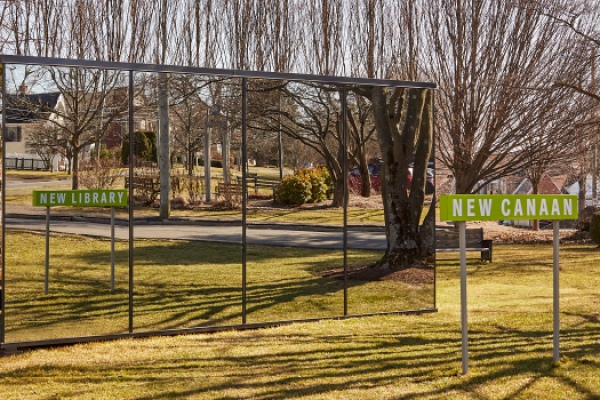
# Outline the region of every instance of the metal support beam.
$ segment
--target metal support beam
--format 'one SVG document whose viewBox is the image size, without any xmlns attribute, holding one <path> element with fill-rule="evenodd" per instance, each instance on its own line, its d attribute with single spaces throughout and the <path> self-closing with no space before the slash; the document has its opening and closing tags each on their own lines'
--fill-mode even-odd
<svg viewBox="0 0 600 400">
<path fill-rule="evenodd" d="M 247 190 L 247 167 L 248 162 L 247 157 L 247 79 L 243 78 L 242 81 L 242 124 L 241 128 L 242 132 L 242 163 L 243 167 L 242 172 L 242 323 L 247 324 L 246 312 L 247 306 L 246 302 L 247 292 L 247 209 L 247 199 L 248 195 Z"/>
<path fill-rule="evenodd" d="M 0 320 L 0 343 L 5 342 L 5 322 L 6 318 L 5 305 L 5 298 L 6 286 L 5 273 L 6 269 L 5 258 L 6 249 L 5 242 L 5 218 L 6 214 L 5 209 L 5 195 L 6 177 L 5 170 L 6 150 L 5 139 L 7 135 L 7 127 L 4 122 L 2 125 L 2 136 L 0 139 L 2 141 L 1 152 L 1 185 L 1 213 L 0 217 L 1 235 L 1 252 L 0 256 L 1 260 L 0 291 L 0 307 L 1 311 Z M 4 106 L 6 103 L 6 65 L 2 64 L 1 98 Z M 2 121 L 6 121 L 6 107 L 2 106 Z"/>
<path fill-rule="evenodd" d="M 305 74 L 241 70 L 229 69 L 217 69 L 186 66 L 113 62 L 76 59 L 69 59 L 46 57 L 7 55 L 1 54 L 0 62 L 4 63 L 72 67 L 94 68 L 137 71 L 144 72 L 167 73 L 180 73 L 221 76 L 228 77 L 267 79 L 297 81 L 312 81 L 325 83 L 355 85 L 436 89 L 436 83 L 425 82 L 392 80 L 382 79 L 358 78 Z"/>
<path fill-rule="evenodd" d="M 130 140 L 129 155 L 129 179 L 130 185 L 128 194 L 129 228 L 129 275 L 128 279 L 129 283 L 128 291 L 129 295 L 128 304 L 128 314 L 129 320 L 128 325 L 129 333 L 133 332 L 133 310 L 134 269 L 134 204 L 133 189 L 134 165 L 134 148 L 135 144 L 134 121 L 134 75 L 133 71 L 129 71 L 129 103 L 128 107 L 129 117 L 129 136 Z"/>
<path fill-rule="evenodd" d="M 348 315 L 348 295 L 347 291 L 348 281 L 347 244 L 348 239 L 347 224 L 348 180 L 346 176 L 346 172 L 348 169 L 347 161 L 348 157 L 347 130 L 347 88 L 343 84 L 341 93 L 342 117 L 343 154 L 342 169 L 342 175 L 344 176 L 343 195 L 343 250 L 344 284 L 344 315 Z"/>
</svg>

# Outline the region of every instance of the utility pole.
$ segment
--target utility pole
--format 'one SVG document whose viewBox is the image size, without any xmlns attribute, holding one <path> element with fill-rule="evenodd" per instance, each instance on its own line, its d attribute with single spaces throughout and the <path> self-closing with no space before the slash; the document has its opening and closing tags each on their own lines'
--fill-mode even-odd
<svg viewBox="0 0 600 400">
<path fill-rule="evenodd" d="M 211 139 L 210 135 L 211 131 L 209 127 L 209 118 L 208 107 L 207 112 L 205 127 L 204 144 L 204 170 L 205 186 L 205 190 L 206 202 L 211 202 L 211 160 L 210 149 Z"/>
<path fill-rule="evenodd" d="M 170 218 L 170 176 L 169 119 L 168 110 L 169 112 L 169 92 L 168 88 L 169 82 L 169 73 L 161 73 L 159 79 L 159 97 L 158 101 L 159 109 L 159 163 L 160 185 L 160 218 L 164 220 Z"/>
</svg>

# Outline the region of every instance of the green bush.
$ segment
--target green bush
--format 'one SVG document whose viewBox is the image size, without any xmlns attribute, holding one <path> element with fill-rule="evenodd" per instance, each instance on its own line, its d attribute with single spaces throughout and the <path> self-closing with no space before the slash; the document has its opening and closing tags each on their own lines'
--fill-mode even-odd
<svg viewBox="0 0 600 400">
<path fill-rule="evenodd" d="M 592 216 L 590 228 L 591 239 L 592 239 L 594 243 L 598 244 L 600 248 L 600 214 L 595 214 Z"/>
<path fill-rule="evenodd" d="M 285 204 L 300 205 L 309 201 L 312 197 L 311 189 L 312 185 L 309 179 L 302 175 L 292 175 L 284 178 L 280 183 L 277 193 L 278 202 Z"/>
<path fill-rule="evenodd" d="M 284 178 L 280 183 L 277 195 L 280 203 L 298 205 L 306 203 L 319 202 L 326 200 L 332 191 L 326 183 L 332 181 L 326 169 L 322 168 L 303 168 L 298 170 L 291 176 Z"/>
<path fill-rule="evenodd" d="M 323 167 L 321 167 L 319 172 L 320 174 L 323 178 L 324 182 L 327 187 L 326 194 L 327 198 L 332 198 L 333 195 L 335 190 L 333 180 L 327 168 Z"/>
<path fill-rule="evenodd" d="M 223 166 L 222 160 L 215 160 L 211 159 L 211 167 L 216 168 L 222 168 Z"/>
<path fill-rule="evenodd" d="M 134 131 L 135 145 L 134 150 L 136 159 L 142 161 L 150 161 L 157 162 L 156 134 L 152 131 Z M 127 134 L 124 139 L 121 149 L 121 159 L 123 164 L 127 165 L 129 161 L 129 135 Z"/>
<path fill-rule="evenodd" d="M 108 159 L 112 160 L 116 159 L 116 155 L 114 150 L 109 150 L 104 146 L 102 146 L 100 152 L 100 159 Z M 96 159 L 96 149 L 94 149 L 90 151 L 90 158 L 94 160 Z"/>
</svg>

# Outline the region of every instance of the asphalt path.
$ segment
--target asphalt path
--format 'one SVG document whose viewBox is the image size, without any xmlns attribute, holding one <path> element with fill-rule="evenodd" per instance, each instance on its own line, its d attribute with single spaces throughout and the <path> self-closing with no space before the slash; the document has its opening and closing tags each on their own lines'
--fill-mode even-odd
<svg viewBox="0 0 600 400">
<path fill-rule="evenodd" d="M 37 187 L 51 186 L 64 185 L 71 184 L 73 180 L 69 179 L 68 180 L 50 181 L 39 181 L 24 183 L 13 183 L 7 182 L 6 188 L 7 190 L 14 189 L 23 189 Z"/>
<path fill-rule="evenodd" d="M 139 239 L 157 239 L 198 241 L 242 244 L 242 226 L 219 226 L 187 225 L 135 225 L 134 230 L 134 238 Z M 260 245 L 328 249 L 343 249 L 343 232 L 321 232 L 302 230 L 266 229 L 247 227 L 247 243 Z M 52 220 L 50 224 L 50 232 L 86 235 L 97 237 L 110 237 L 110 224 Z M 348 249 L 357 249 L 385 250 L 385 232 L 366 232 L 350 231 L 348 235 Z M 6 229 L 14 229 L 38 231 L 46 232 L 45 220 L 36 219 L 6 218 Z M 128 240 L 128 226 L 115 225 L 115 238 Z"/>
</svg>

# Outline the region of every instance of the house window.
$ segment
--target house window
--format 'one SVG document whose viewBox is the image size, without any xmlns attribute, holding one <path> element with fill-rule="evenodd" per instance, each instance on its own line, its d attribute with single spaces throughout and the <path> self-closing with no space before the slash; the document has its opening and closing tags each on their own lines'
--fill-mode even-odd
<svg viewBox="0 0 600 400">
<path fill-rule="evenodd" d="M 5 142 L 21 142 L 22 138 L 22 134 L 21 127 L 7 127 L 6 137 L 5 138 Z"/>
</svg>

